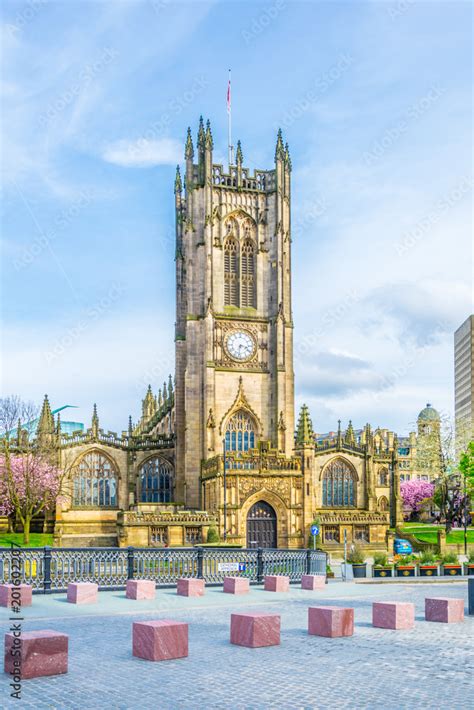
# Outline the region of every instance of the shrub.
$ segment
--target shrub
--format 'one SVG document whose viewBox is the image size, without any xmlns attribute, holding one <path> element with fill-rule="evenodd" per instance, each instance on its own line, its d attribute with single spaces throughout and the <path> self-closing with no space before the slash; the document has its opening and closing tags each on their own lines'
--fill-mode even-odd
<svg viewBox="0 0 474 710">
<path fill-rule="evenodd" d="M 421 554 L 421 555 L 419 560 L 421 565 L 428 565 L 433 564 L 436 562 L 436 558 L 434 554 L 431 552 L 426 551 Z"/>
<path fill-rule="evenodd" d="M 458 564 L 458 557 L 454 552 L 451 552 L 447 553 L 442 556 L 442 560 L 443 564 Z"/>
<path fill-rule="evenodd" d="M 211 526 L 208 530 L 207 535 L 207 543 L 216 543 L 220 541 L 220 538 L 219 533 L 216 527 L 215 526 Z"/>
<path fill-rule="evenodd" d="M 383 553 L 375 553 L 374 556 L 374 566 L 377 567 L 387 567 L 388 565 L 388 559 L 387 554 Z"/>
<path fill-rule="evenodd" d="M 470 564 L 474 564 L 474 549 L 471 549 L 468 554 L 468 561 Z"/>
<path fill-rule="evenodd" d="M 402 555 L 396 562 L 396 566 L 405 566 L 412 565 L 417 560 L 416 556 L 409 554 L 405 555 Z"/>
<path fill-rule="evenodd" d="M 359 544 L 354 544 L 351 549 L 347 557 L 347 562 L 354 564 L 360 564 L 364 563 L 365 559 L 362 549 Z"/>
</svg>

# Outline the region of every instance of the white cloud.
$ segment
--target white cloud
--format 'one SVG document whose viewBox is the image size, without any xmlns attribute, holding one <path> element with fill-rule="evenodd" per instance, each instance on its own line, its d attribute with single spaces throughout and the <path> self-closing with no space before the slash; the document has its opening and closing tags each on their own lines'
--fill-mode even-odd
<svg viewBox="0 0 474 710">
<path fill-rule="evenodd" d="M 116 141 L 105 148 L 102 153 L 102 158 L 107 162 L 126 167 L 151 167 L 159 165 L 173 165 L 179 163 L 182 159 L 183 147 L 181 142 L 175 139 L 166 138 L 150 140 L 150 139 L 141 138 L 136 140 L 129 140 L 125 139 Z"/>
</svg>

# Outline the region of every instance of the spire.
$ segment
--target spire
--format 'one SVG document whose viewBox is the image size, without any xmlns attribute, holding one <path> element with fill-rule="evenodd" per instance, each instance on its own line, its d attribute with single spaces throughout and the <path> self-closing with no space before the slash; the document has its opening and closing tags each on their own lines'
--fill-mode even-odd
<svg viewBox="0 0 474 710">
<path fill-rule="evenodd" d="M 142 412 L 143 418 L 147 420 L 151 418 L 155 413 L 156 409 L 156 405 L 155 398 L 152 391 L 151 385 L 148 385 L 147 391 L 145 397 L 142 401 Z"/>
<path fill-rule="evenodd" d="M 45 434 L 54 434 L 54 418 L 52 414 L 50 405 L 47 394 L 45 395 L 38 423 L 36 433 L 38 437 Z"/>
<path fill-rule="evenodd" d="M 168 386 L 168 395 L 170 400 L 173 394 L 173 383 L 171 374 L 169 375 Z"/>
<path fill-rule="evenodd" d="M 347 429 L 345 433 L 344 442 L 349 445 L 353 446 L 355 443 L 355 436 L 354 431 L 351 420 L 349 420 L 349 424 Z"/>
<path fill-rule="evenodd" d="M 191 159 L 191 161 L 194 156 L 194 150 L 192 138 L 191 129 L 192 128 L 188 127 L 185 148 L 185 158 L 186 160 Z"/>
<path fill-rule="evenodd" d="M 301 445 L 314 444 L 314 433 L 311 419 L 307 405 L 303 404 L 300 411 L 297 427 L 296 436 L 296 443 Z"/>
<path fill-rule="evenodd" d="M 176 170 L 176 175 L 175 179 L 174 190 L 175 194 L 181 194 L 182 190 L 182 183 L 179 165 L 177 165 Z"/>
<path fill-rule="evenodd" d="M 285 144 L 284 159 L 286 164 L 289 171 L 291 172 L 292 168 L 292 164 L 290 155 L 288 143 Z"/>
<path fill-rule="evenodd" d="M 338 421 L 337 444 L 338 448 L 340 448 L 342 443 L 341 423 L 341 422 L 340 418 Z"/>
<path fill-rule="evenodd" d="M 213 139 L 209 120 L 207 120 L 206 127 L 205 141 L 205 145 L 206 149 L 212 150 L 213 148 Z"/>
<path fill-rule="evenodd" d="M 168 397 L 167 390 L 167 386 L 165 381 L 163 384 L 163 403 L 166 407 Z"/>
<path fill-rule="evenodd" d="M 282 137 L 282 133 L 281 128 L 278 130 L 276 147 L 275 154 L 275 160 L 284 160 L 284 149 Z"/>
<path fill-rule="evenodd" d="M 205 137 L 204 124 L 202 114 L 200 117 L 199 123 L 198 136 L 197 143 L 198 149 L 203 150 L 204 148 L 205 141 Z"/>
<path fill-rule="evenodd" d="M 158 408 L 160 409 L 162 407 L 163 403 L 162 391 L 160 387 L 158 395 Z"/>
<path fill-rule="evenodd" d="M 93 425 L 91 427 L 93 436 L 97 438 L 99 431 L 99 420 L 97 410 L 97 406 L 94 402 L 93 409 L 92 420 L 91 424 Z"/>
<path fill-rule="evenodd" d="M 236 159 L 236 163 L 242 165 L 243 161 L 243 154 L 240 140 L 238 140 L 237 144 Z"/>
<path fill-rule="evenodd" d="M 133 430 L 132 417 L 133 416 L 129 415 L 128 426 L 128 435 L 130 438 L 133 434 Z"/>
</svg>

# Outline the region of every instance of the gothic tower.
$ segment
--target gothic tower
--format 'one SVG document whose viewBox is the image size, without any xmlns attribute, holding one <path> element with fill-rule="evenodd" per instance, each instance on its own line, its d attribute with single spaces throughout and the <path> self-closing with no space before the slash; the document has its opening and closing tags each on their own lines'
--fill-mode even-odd
<svg viewBox="0 0 474 710">
<path fill-rule="evenodd" d="M 202 462 L 222 453 L 225 440 L 227 449 L 241 451 L 269 447 L 291 456 L 294 444 L 294 396 L 292 307 L 291 303 L 290 156 L 278 132 L 274 169 L 250 171 L 244 167 L 240 141 L 237 147 L 235 164 L 225 173 L 223 166 L 213 164 L 213 139 L 209 122 L 205 128 L 201 117 L 198 131 L 196 158 L 190 128 L 185 149 L 186 164 L 184 192 L 178 167 L 175 184 L 176 224 L 176 392 L 176 499 L 191 507 L 200 507 L 200 474 Z"/>
</svg>

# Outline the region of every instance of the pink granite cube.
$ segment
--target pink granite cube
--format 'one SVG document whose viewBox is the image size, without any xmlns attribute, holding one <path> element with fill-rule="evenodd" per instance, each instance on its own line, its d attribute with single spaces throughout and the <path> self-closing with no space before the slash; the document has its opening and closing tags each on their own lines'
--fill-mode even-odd
<svg viewBox="0 0 474 710">
<path fill-rule="evenodd" d="M 250 591 L 249 582 L 248 578 L 236 577 L 225 577 L 224 582 L 223 591 L 226 593 L 234 594 L 238 595 L 247 593 Z"/>
<path fill-rule="evenodd" d="M 280 575 L 266 575 L 264 581 L 264 590 L 272 592 L 289 592 L 289 577 Z"/>
<path fill-rule="evenodd" d="M 192 579 L 185 578 L 177 580 L 177 594 L 182 596 L 193 597 L 199 597 L 204 596 L 205 592 L 205 581 L 202 579 Z"/>
<path fill-rule="evenodd" d="M 97 602 L 98 585 L 96 583 L 84 582 L 79 583 L 69 583 L 67 590 L 67 601 L 76 604 L 92 604 Z"/>
<path fill-rule="evenodd" d="M 425 619 L 428 621 L 448 623 L 464 622 L 464 600 L 456 598 L 425 598 Z"/>
<path fill-rule="evenodd" d="M 308 610 L 308 634 L 332 638 L 348 636 L 352 636 L 354 628 L 354 608 L 347 608 L 331 606 L 321 606 L 319 607 L 310 607 Z"/>
<path fill-rule="evenodd" d="M 156 595 L 156 586 L 155 581 L 140 579 L 138 580 L 127 580 L 126 587 L 126 598 L 136 600 L 147 600 L 154 599 Z"/>
<path fill-rule="evenodd" d="M 41 630 L 30 632 L 22 632 L 21 636 L 15 637 L 13 632 L 5 633 L 5 640 L 4 671 L 13 677 L 20 672 L 23 679 L 67 673 L 68 669 L 68 635 L 51 630 Z"/>
<path fill-rule="evenodd" d="M 280 644 L 280 616 L 275 614 L 257 613 L 247 613 L 245 614 L 231 614 L 231 621 L 230 640 L 232 644 L 253 648 L 278 645 Z"/>
<path fill-rule="evenodd" d="M 152 661 L 160 661 L 188 657 L 188 624 L 186 623 L 169 620 L 155 620 L 155 621 L 133 622 L 133 655 L 137 657 Z"/>
<path fill-rule="evenodd" d="M 305 590 L 309 590 L 324 589 L 325 587 L 326 579 L 324 575 L 303 575 L 301 581 L 301 588 Z"/>
<path fill-rule="evenodd" d="M 2 584 L 0 587 L 0 606 L 12 608 L 12 606 L 19 609 L 32 605 L 32 586 L 25 584 L 16 585 L 12 584 Z"/>
<path fill-rule="evenodd" d="M 414 620 L 415 608 L 413 603 L 403 602 L 374 602 L 372 606 L 372 622 L 374 627 L 397 630 L 406 629 L 410 629 L 414 627 Z"/>
</svg>

